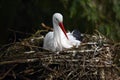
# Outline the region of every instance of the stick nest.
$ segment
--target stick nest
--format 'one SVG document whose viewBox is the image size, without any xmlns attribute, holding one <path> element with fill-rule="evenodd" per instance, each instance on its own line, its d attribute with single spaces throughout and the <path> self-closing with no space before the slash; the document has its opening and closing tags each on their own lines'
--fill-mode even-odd
<svg viewBox="0 0 120 80">
<path fill-rule="evenodd" d="M 120 70 L 119 66 L 120 66 L 119 62 L 120 54 L 120 44 L 118 43 L 114 43 L 108 39 L 106 37 L 96 30 L 93 35 L 86 34 L 82 34 L 84 35 L 83 40 L 79 48 L 68 49 L 61 52 L 52 52 L 45 50 L 42 48 L 44 36 L 42 34 L 46 33 L 49 31 L 47 30 L 38 30 L 37 32 L 30 37 L 23 40 L 19 42 L 15 42 L 4 46 L 1 48 L 0 55 L 0 80 L 15 80 L 13 79 L 20 80 L 119 80 L 120 78 Z"/>
</svg>

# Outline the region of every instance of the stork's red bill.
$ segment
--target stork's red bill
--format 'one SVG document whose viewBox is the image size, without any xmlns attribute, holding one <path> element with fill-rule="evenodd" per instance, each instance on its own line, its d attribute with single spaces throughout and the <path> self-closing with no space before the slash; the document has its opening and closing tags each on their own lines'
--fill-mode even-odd
<svg viewBox="0 0 120 80">
<path fill-rule="evenodd" d="M 68 32 L 67 34 L 63 24 L 63 18 L 62 14 L 58 13 L 55 13 L 52 18 L 53 24 L 53 28 L 54 30 L 50 32 L 47 33 L 44 39 L 43 48 L 51 51 L 63 51 L 61 50 L 72 48 L 74 46 L 78 47 L 79 46 L 81 42 L 74 37 L 72 33 Z"/>
</svg>

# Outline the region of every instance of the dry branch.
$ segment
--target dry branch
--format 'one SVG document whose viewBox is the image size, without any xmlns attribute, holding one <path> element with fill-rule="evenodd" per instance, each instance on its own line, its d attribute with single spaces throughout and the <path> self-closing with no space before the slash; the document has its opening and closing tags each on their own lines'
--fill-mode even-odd
<svg viewBox="0 0 120 80">
<path fill-rule="evenodd" d="M 49 30 L 53 31 L 53 28 L 50 27 L 45 25 L 44 23 L 41 23 L 41 26 L 46 29 Z"/>
<path fill-rule="evenodd" d="M 18 61 L 18 59 L 10 61 L 4 61 L 0 62 L 0 67 L 2 65 L 15 64 L 24 63 L 35 62 L 39 60 L 38 58 L 33 58 L 35 59 L 19 59 Z"/>
</svg>

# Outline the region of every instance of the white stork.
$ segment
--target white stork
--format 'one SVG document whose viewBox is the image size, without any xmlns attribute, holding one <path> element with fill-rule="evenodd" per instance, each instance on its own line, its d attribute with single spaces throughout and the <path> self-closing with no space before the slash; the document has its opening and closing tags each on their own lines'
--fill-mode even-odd
<svg viewBox="0 0 120 80">
<path fill-rule="evenodd" d="M 61 51 L 65 49 L 72 48 L 74 46 L 78 47 L 79 46 L 81 42 L 74 37 L 72 33 L 68 32 L 67 34 L 63 24 L 63 16 L 59 13 L 55 13 L 53 16 L 52 21 L 53 19 L 53 31 L 47 33 L 44 39 L 44 41 L 43 48 L 51 51 Z"/>
</svg>

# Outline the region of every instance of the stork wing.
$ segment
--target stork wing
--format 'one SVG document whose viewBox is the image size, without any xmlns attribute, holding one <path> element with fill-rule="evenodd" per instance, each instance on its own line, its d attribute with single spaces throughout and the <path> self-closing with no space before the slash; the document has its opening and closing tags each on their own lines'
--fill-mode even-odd
<svg viewBox="0 0 120 80">
<path fill-rule="evenodd" d="M 81 41 L 77 40 L 73 35 L 72 33 L 68 32 L 67 34 L 70 42 L 75 46 L 76 46 L 76 48 L 80 45 Z"/>
<path fill-rule="evenodd" d="M 53 32 L 48 32 L 50 33 L 47 33 L 44 39 L 44 41 L 43 48 L 48 50 L 52 50 L 50 49 L 53 48 Z"/>
</svg>

